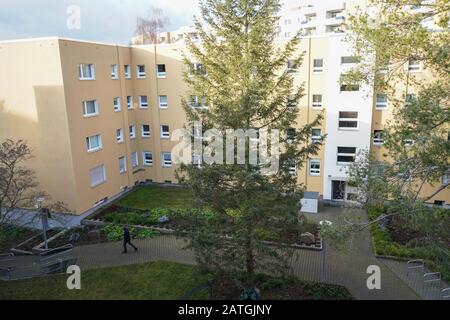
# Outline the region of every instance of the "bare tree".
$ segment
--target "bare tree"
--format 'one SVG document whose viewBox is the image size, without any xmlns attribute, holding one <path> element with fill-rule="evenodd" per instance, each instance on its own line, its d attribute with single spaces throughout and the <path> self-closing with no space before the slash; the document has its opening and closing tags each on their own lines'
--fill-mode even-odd
<svg viewBox="0 0 450 320">
<path fill-rule="evenodd" d="M 0 228 L 10 224 L 19 224 L 23 225 L 27 219 L 23 219 L 26 212 L 17 209 L 33 209 L 38 197 L 43 197 L 50 199 L 48 194 L 38 189 L 38 183 L 34 171 L 26 167 L 24 163 L 32 159 L 32 152 L 25 142 L 22 140 L 15 141 L 8 139 L 0 144 Z M 67 212 L 68 210 L 65 204 L 61 202 L 55 202 L 47 206 L 48 210 L 59 212 Z"/>
<path fill-rule="evenodd" d="M 150 7 L 146 17 L 137 17 L 136 22 L 136 26 L 135 35 L 137 38 L 134 44 L 154 44 L 158 43 L 157 37 L 159 33 L 164 31 L 164 30 L 170 23 L 170 19 L 166 16 L 164 14 L 162 9 L 154 7 Z"/>
</svg>

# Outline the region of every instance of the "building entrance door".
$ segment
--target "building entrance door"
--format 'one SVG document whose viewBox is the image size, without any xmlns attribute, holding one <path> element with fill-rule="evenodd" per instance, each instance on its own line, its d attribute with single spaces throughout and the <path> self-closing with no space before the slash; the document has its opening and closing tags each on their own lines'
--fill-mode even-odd
<svg viewBox="0 0 450 320">
<path fill-rule="evenodd" d="M 344 200 L 345 194 L 345 181 L 341 181 L 333 180 L 332 183 L 332 199 L 335 200 Z"/>
</svg>

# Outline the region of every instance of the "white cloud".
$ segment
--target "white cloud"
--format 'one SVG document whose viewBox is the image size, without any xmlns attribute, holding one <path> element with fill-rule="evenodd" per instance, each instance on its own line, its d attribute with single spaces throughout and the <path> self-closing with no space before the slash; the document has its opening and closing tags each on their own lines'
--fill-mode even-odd
<svg viewBox="0 0 450 320">
<path fill-rule="evenodd" d="M 171 23 L 168 29 L 175 29 L 183 25 L 192 24 L 193 15 L 198 13 L 198 0 L 67 0 L 1 0 L 0 13 L 0 40 L 20 38 L 51 36 L 64 36 L 89 40 L 127 43 L 133 35 L 135 26 L 135 20 L 137 16 L 145 16 L 148 9 L 152 6 L 161 8 L 170 19 Z M 78 5 L 81 9 L 81 30 L 69 30 L 66 26 L 67 15 L 66 10 L 69 5 Z"/>
</svg>

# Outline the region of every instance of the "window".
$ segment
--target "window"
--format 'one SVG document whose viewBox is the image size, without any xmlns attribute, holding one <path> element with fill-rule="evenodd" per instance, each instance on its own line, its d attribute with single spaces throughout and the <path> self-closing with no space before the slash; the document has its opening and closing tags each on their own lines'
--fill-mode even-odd
<svg viewBox="0 0 450 320">
<path fill-rule="evenodd" d="M 356 147 L 338 147 L 337 150 L 337 162 L 340 163 L 350 163 L 355 161 L 356 153 Z"/>
<path fill-rule="evenodd" d="M 94 187 L 99 185 L 105 182 L 106 181 L 106 177 L 105 166 L 103 165 L 101 165 L 94 168 L 90 169 L 90 179 L 91 187 Z"/>
<path fill-rule="evenodd" d="M 143 124 L 141 128 L 142 133 L 141 133 L 143 138 L 151 137 L 150 136 L 150 125 L 147 124 Z"/>
<path fill-rule="evenodd" d="M 344 56 L 342 57 L 341 58 L 341 64 L 355 64 L 360 62 L 359 58 L 354 56 Z"/>
<path fill-rule="evenodd" d="M 80 64 L 79 67 L 79 79 L 82 80 L 95 80 L 95 69 L 93 64 Z"/>
<path fill-rule="evenodd" d="M 409 147 L 413 146 L 415 142 L 413 139 L 404 139 L 403 142 L 404 142 L 404 146 Z"/>
<path fill-rule="evenodd" d="M 131 155 L 131 163 L 133 168 L 135 168 L 139 165 L 138 158 L 138 153 L 136 152 L 132 152 Z"/>
<path fill-rule="evenodd" d="M 207 108 L 207 100 L 206 96 L 202 96 L 200 100 L 198 96 L 191 95 L 189 98 L 188 105 L 192 108 Z"/>
<path fill-rule="evenodd" d="M 415 103 L 417 102 L 417 98 L 415 94 L 406 94 L 405 99 L 406 105 L 416 104 Z"/>
<path fill-rule="evenodd" d="M 139 96 L 139 107 L 142 108 L 148 108 L 148 100 L 147 96 Z"/>
<path fill-rule="evenodd" d="M 421 70 L 421 65 L 419 60 L 412 59 L 408 61 L 408 71 L 413 72 L 420 72 Z"/>
<path fill-rule="evenodd" d="M 166 76 L 166 68 L 165 64 L 157 64 L 157 77 L 160 78 L 165 78 Z"/>
<path fill-rule="evenodd" d="M 130 139 L 132 139 L 136 138 L 136 134 L 135 127 L 136 126 L 132 125 L 130 127 L 129 125 L 129 129 Z"/>
<path fill-rule="evenodd" d="M 116 64 L 112 64 L 114 65 L 111 65 L 111 78 L 114 79 L 118 79 L 118 66 Z"/>
<path fill-rule="evenodd" d="M 86 117 L 94 116 L 99 114 L 98 104 L 96 100 L 91 100 L 89 101 L 84 101 L 83 104 L 83 115 Z"/>
<path fill-rule="evenodd" d="M 296 176 L 297 172 L 297 166 L 295 161 L 293 161 L 289 164 L 288 171 L 291 176 Z"/>
<path fill-rule="evenodd" d="M 137 68 L 137 77 L 138 79 L 142 79 L 146 77 L 145 65 L 137 65 L 136 70 Z"/>
<path fill-rule="evenodd" d="M 341 83 L 340 87 L 340 91 L 343 92 L 359 91 L 359 84 L 355 83 Z"/>
<path fill-rule="evenodd" d="M 160 108 L 164 108 L 164 109 L 168 108 L 168 100 L 167 95 L 162 95 L 158 96 L 159 109 Z"/>
<path fill-rule="evenodd" d="M 316 159 L 312 160 L 310 160 L 309 165 L 309 174 L 312 176 L 320 176 L 321 170 L 321 161 Z"/>
<path fill-rule="evenodd" d="M 314 59 L 313 62 L 313 73 L 319 73 L 323 72 L 323 59 Z"/>
<path fill-rule="evenodd" d="M 322 95 L 318 94 L 313 94 L 313 98 L 312 107 L 315 108 L 322 108 L 323 104 L 322 106 Z"/>
<path fill-rule="evenodd" d="M 127 96 L 127 108 L 130 110 L 134 108 L 133 96 Z"/>
<path fill-rule="evenodd" d="M 386 94 L 377 94 L 376 97 L 376 109 L 383 110 L 381 109 L 386 109 L 388 105 L 388 98 Z"/>
<path fill-rule="evenodd" d="M 169 138 L 170 136 L 169 126 L 167 125 L 161 125 L 161 131 L 160 129 L 161 133 L 160 131 L 161 135 L 161 138 Z"/>
<path fill-rule="evenodd" d="M 144 166 L 152 166 L 153 164 L 153 159 L 152 152 L 146 151 L 144 151 L 143 154 L 143 162 Z"/>
<path fill-rule="evenodd" d="M 314 128 L 313 127 L 312 132 L 311 138 L 313 143 L 317 143 L 321 141 L 322 139 L 321 133 L 321 129 L 319 128 Z"/>
<path fill-rule="evenodd" d="M 92 136 L 86 138 L 87 151 L 89 152 L 93 152 L 101 149 L 102 147 L 102 142 L 100 134 Z"/>
<path fill-rule="evenodd" d="M 113 101 L 114 107 L 114 111 L 117 112 L 121 111 L 121 106 L 120 99 L 119 97 L 115 97 Z"/>
<path fill-rule="evenodd" d="M 192 162 L 193 166 L 198 167 L 196 168 L 201 168 L 202 162 L 202 160 L 200 156 L 195 154 L 192 154 Z"/>
<path fill-rule="evenodd" d="M 288 59 L 287 62 L 287 72 L 294 72 L 298 71 L 296 70 L 297 66 L 295 62 L 296 61 L 292 59 Z"/>
<path fill-rule="evenodd" d="M 120 174 L 122 174 L 126 172 L 127 170 L 126 164 L 126 160 L 125 156 L 121 156 L 123 157 L 119 157 L 119 170 Z"/>
<path fill-rule="evenodd" d="M 434 202 L 434 206 L 439 207 L 444 207 L 445 203 L 445 201 L 441 200 L 435 200 Z"/>
<path fill-rule="evenodd" d="M 124 140 L 123 131 L 124 130 L 120 128 L 116 130 L 116 134 L 117 140 L 118 143 L 122 143 Z"/>
<path fill-rule="evenodd" d="M 358 127 L 358 112 L 350 112 L 342 111 L 344 112 L 339 112 L 339 129 L 357 129 Z"/>
<path fill-rule="evenodd" d="M 171 153 L 167 152 L 163 152 L 162 155 L 162 166 L 165 167 L 171 167 L 172 165 Z"/>
<path fill-rule="evenodd" d="M 374 130 L 373 139 L 373 144 L 376 145 L 380 145 L 384 144 L 384 134 L 383 130 Z"/>
<path fill-rule="evenodd" d="M 287 25 L 291 24 L 291 19 L 286 19 L 285 21 L 285 25 Z"/>
<path fill-rule="evenodd" d="M 291 32 L 285 32 L 284 36 L 285 38 L 289 38 L 291 36 Z"/>
<path fill-rule="evenodd" d="M 293 142 L 294 139 L 295 141 L 296 135 L 296 129 L 294 128 L 288 128 L 287 133 L 287 142 L 289 143 Z"/>
<path fill-rule="evenodd" d="M 291 108 L 293 109 L 297 107 L 297 102 L 296 97 L 291 95 L 292 96 L 288 96 L 286 100 L 287 100 L 287 108 Z"/>
<path fill-rule="evenodd" d="M 124 66 L 124 70 L 125 78 L 127 79 L 131 79 L 131 67 L 130 65 L 126 65 Z"/>
<path fill-rule="evenodd" d="M 203 76 L 207 74 L 206 70 L 203 64 L 199 63 L 193 63 L 192 66 L 193 73 L 197 75 Z"/>
</svg>

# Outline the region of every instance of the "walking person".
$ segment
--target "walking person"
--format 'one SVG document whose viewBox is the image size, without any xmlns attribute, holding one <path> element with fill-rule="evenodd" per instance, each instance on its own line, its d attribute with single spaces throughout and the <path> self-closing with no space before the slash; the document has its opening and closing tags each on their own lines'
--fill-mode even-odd
<svg viewBox="0 0 450 320">
<path fill-rule="evenodd" d="M 139 249 L 131 243 L 131 236 L 129 230 L 127 226 L 124 226 L 123 231 L 124 232 L 123 237 L 123 243 L 124 251 L 121 253 L 127 253 L 127 244 L 134 248 L 135 252 Z"/>
</svg>

